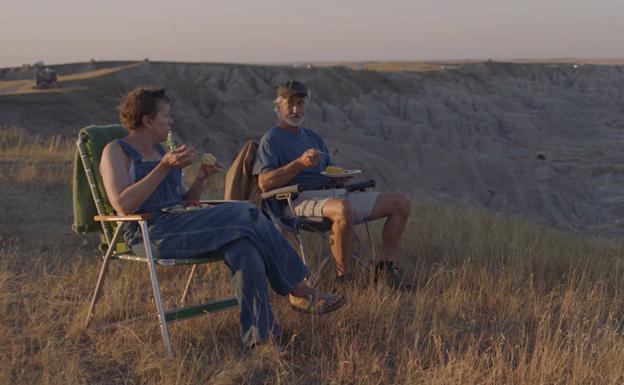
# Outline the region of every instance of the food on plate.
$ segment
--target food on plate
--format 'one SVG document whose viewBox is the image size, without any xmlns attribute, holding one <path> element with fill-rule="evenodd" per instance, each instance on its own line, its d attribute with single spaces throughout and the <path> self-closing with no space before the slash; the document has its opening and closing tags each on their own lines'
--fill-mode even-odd
<svg viewBox="0 0 624 385">
<path fill-rule="evenodd" d="M 211 166 L 215 164 L 217 160 L 215 156 L 214 155 L 210 153 L 207 153 L 202 156 L 202 162 L 204 165 Z"/>
<path fill-rule="evenodd" d="M 339 174 L 344 172 L 344 169 L 340 167 L 334 166 L 327 166 L 325 171 L 329 174 Z"/>
</svg>

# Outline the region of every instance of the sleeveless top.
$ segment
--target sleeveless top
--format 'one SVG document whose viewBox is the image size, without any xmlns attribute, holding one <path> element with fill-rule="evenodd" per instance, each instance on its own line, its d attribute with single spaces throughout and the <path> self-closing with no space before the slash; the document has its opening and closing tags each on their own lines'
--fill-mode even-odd
<svg viewBox="0 0 624 385">
<path fill-rule="evenodd" d="M 169 207 L 182 203 L 181 184 L 181 169 L 172 169 L 147 199 L 143 202 L 139 208 L 133 211 L 133 213 L 158 213 L 162 208 Z M 147 175 L 158 165 L 160 161 L 152 161 L 144 160 L 140 153 L 133 148 L 130 144 L 119 138 L 117 142 L 130 158 L 134 166 L 135 175 L 134 176 L 134 182 L 139 181 Z M 162 157 L 166 152 L 163 147 L 155 143 L 154 147 Z"/>
</svg>

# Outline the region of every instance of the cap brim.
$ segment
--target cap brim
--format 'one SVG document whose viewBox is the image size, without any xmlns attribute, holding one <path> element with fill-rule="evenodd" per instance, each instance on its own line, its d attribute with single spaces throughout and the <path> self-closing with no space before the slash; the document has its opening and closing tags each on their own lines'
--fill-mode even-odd
<svg viewBox="0 0 624 385">
<path fill-rule="evenodd" d="M 288 99 L 296 95 L 299 95 L 303 97 L 307 97 L 308 95 L 301 92 L 298 92 L 294 90 L 284 90 L 278 94 L 278 96 Z"/>
</svg>

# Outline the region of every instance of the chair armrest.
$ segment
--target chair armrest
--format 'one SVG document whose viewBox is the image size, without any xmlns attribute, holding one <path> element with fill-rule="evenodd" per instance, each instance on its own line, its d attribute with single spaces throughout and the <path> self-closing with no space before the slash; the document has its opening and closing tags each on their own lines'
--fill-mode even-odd
<svg viewBox="0 0 624 385">
<path fill-rule="evenodd" d="M 376 184 L 375 180 L 366 180 L 368 181 L 359 182 L 345 185 L 343 188 L 350 192 L 355 191 L 364 191 L 368 188 L 371 188 L 376 186 Z"/>
<path fill-rule="evenodd" d="M 300 188 L 299 185 L 289 185 L 291 186 L 287 186 L 280 188 L 268 191 L 261 194 L 261 197 L 263 200 L 272 198 L 282 194 L 291 194 L 300 192 Z"/>
<path fill-rule="evenodd" d="M 108 222 L 129 221 L 140 221 L 147 220 L 152 218 L 152 214 L 133 214 L 131 215 L 100 215 L 94 216 L 94 220 L 100 222 Z"/>
</svg>

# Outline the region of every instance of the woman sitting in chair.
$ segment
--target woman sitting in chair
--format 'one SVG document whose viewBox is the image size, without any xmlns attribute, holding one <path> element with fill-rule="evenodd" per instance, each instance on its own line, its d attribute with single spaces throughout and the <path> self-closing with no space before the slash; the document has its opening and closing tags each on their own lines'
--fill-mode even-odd
<svg viewBox="0 0 624 385">
<path fill-rule="evenodd" d="M 181 204 L 185 201 L 199 200 L 205 179 L 220 169 L 218 164 L 212 166 L 202 165 L 192 186 L 186 191 L 181 181 L 181 169 L 191 164 L 196 152 L 183 145 L 167 153 L 160 143 L 165 141 L 173 121 L 170 112 L 170 103 L 164 89 L 138 88 L 126 94 L 119 107 L 120 120 L 130 133 L 124 138 L 108 143 L 103 152 L 100 169 L 108 198 L 118 214 L 149 213 L 153 216 L 148 222 L 150 237 L 159 258 L 180 258 L 197 257 L 220 249 L 224 251 L 224 262 L 231 269 L 232 280 L 240 307 L 241 332 L 244 345 L 249 348 L 269 341 L 280 333 L 269 305 L 265 278 L 267 277 L 274 291 L 281 295 L 289 294 L 292 309 L 302 312 L 322 314 L 338 309 L 346 302 L 344 297 L 322 293 L 308 285 L 304 278 L 309 272 L 296 253 L 265 216 L 252 204 L 245 202 L 232 202 L 185 212 L 164 209 Z M 123 235 L 130 246 L 143 244 L 141 233 L 137 225 L 128 227 Z"/>
</svg>

